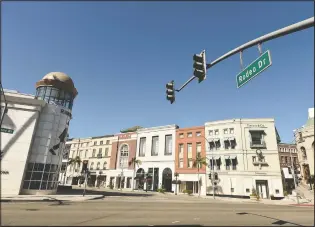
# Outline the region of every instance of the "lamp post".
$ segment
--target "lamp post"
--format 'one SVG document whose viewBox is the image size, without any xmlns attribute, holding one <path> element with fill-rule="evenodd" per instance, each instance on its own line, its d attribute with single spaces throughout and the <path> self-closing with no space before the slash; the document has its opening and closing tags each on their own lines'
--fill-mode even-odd
<svg viewBox="0 0 315 227">
<path fill-rule="evenodd" d="M 175 195 L 177 195 L 177 188 L 178 180 L 177 179 L 179 175 L 176 171 L 174 174 L 175 178 Z"/>
</svg>

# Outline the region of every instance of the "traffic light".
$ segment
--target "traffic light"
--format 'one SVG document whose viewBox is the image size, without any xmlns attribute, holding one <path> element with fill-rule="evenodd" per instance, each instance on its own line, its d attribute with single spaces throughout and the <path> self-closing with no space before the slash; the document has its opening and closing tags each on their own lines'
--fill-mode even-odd
<svg viewBox="0 0 315 227">
<path fill-rule="evenodd" d="M 194 73 L 193 73 L 195 77 L 198 77 L 198 81 L 199 83 L 206 79 L 206 57 L 205 50 L 199 54 L 195 54 L 193 57 L 194 63 L 193 65 Z"/>
<path fill-rule="evenodd" d="M 166 84 L 166 88 L 167 100 L 168 100 L 172 103 L 171 104 L 175 101 L 175 93 L 174 86 L 174 82 L 172 79 L 172 81 Z"/>
</svg>

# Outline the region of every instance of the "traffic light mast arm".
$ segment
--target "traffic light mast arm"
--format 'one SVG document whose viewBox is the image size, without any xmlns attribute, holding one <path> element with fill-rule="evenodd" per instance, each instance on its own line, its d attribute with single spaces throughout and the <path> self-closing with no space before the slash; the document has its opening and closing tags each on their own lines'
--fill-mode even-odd
<svg viewBox="0 0 315 227">
<path fill-rule="evenodd" d="M 207 69 L 211 68 L 211 67 L 220 62 L 237 53 L 256 45 L 274 39 L 299 31 L 309 28 L 314 26 L 314 17 L 310 18 L 302 21 L 283 28 L 267 34 L 246 43 L 232 50 L 208 64 L 207 65 Z M 176 91 L 181 91 L 188 84 L 197 77 L 193 76 L 181 87 L 181 88 Z"/>
</svg>

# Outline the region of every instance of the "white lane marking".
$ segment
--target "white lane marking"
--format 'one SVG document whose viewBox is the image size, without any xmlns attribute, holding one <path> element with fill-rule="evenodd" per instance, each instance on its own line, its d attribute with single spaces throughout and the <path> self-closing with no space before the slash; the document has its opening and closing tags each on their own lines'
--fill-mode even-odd
<svg viewBox="0 0 315 227">
<path fill-rule="evenodd" d="M 172 223 L 174 224 L 175 223 L 179 223 L 181 221 L 173 221 Z"/>
</svg>

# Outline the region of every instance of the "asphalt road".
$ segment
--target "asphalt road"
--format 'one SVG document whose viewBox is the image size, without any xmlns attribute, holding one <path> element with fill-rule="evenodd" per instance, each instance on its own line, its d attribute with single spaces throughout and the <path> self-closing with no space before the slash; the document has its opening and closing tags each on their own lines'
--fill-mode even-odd
<svg viewBox="0 0 315 227">
<path fill-rule="evenodd" d="M 54 225 L 81 226 L 89 226 L 93 225 L 110 226 L 133 226 L 179 225 L 177 226 L 190 225 L 201 226 L 205 225 L 218 226 L 222 225 L 241 226 L 314 226 L 314 208 L 304 207 L 294 207 L 258 204 L 230 203 L 219 201 L 216 202 L 207 200 L 172 200 L 152 198 L 135 198 L 118 197 L 114 198 L 106 198 L 102 200 L 79 202 L 65 202 L 60 205 L 56 202 L 12 203 L 1 203 L 1 225 L 40 225 L 50 226 Z"/>
</svg>

